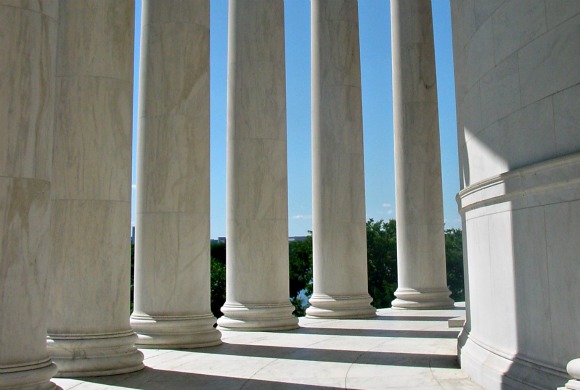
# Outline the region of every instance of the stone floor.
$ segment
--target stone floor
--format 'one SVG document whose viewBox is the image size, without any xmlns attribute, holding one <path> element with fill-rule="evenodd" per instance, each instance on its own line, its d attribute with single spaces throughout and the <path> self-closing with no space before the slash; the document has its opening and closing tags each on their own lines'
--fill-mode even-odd
<svg viewBox="0 0 580 390">
<path fill-rule="evenodd" d="M 65 389 L 141 389 L 145 390 L 164 389 L 345 389 L 459 389 L 463 390 L 478 389 L 458 367 L 456 352 L 456 340 L 458 328 L 448 328 L 448 320 L 463 314 L 463 307 L 457 307 L 453 310 L 431 311 L 400 311 L 388 309 L 379 310 L 377 318 L 369 320 L 317 320 L 300 318 L 300 329 L 286 332 L 242 332 L 224 331 L 222 346 L 193 350 L 144 350 L 146 369 L 137 373 L 107 377 L 77 379 L 54 379 L 55 383 Z"/>
</svg>

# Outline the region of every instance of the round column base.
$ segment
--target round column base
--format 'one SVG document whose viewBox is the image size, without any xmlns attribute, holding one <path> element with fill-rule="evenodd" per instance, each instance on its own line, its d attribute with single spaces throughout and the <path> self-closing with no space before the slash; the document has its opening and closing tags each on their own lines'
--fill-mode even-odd
<svg viewBox="0 0 580 390">
<path fill-rule="evenodd" d="M 23 365 L 7 366 L 0 366 L 0 389 L 44 390 L 50 390 L 59 388 L 49 380 L 57 373 L 57 366 L 48 358 L 40 362 Z"/>
<path fill-rule="evenodd" d="M 447 287 L 439 289 L 423 289 L 421 290 L 409 288 L 398 288 L 394 293 L 397 298 L 392 303 L 392 308 L 397 309 L 446 309 L 454 307 L 454 301 L 448 296 L 451 294 Z"/>
<path fill-rule="evenodd" d="M 540 362 L 516 355 L 507 355 L 503 351 L 476 339 L 472 334 L 468 334 L 464 345 L 460 347 L 460 364 L 462 371 L 468 374 L 471 380 L 485 389 L 555 389 L 568 379 L 566 373 L 555 369 Z"/>
<path fill-rule="evenodd" d="M 48 334 L 47 343 L 49 355 L 59 368 L 56 377 L 79 377 L 102 376 L 129 373 L 143 369 L 143 354 L 134 346 L 138 336 L 132 331 L 128 331 L 110 334 L 78 335 L 60 335 Z"/>
<path fill-rule="evenodd" d="M 221 344 L 221 333 L 213 327 L 217 320 L 211 313 L 203 315 L 179 316 L 152 316 L 142 313 L 133 313 L 130 320 L 133 330 L 137 333 L 138 339 L 136 343 L 139 348 L 153 348 L 184 349 L 215 346 Z"/>
<path fill-rule="evenodd" d="M 280 331 L 298 329 L 298 319 L 292 315 L 295 307 L 288 302 L 284 304 L 251 304 L 229 303 L 227 301 L 221 309 L 224 315 L 218 319 L 218 329 L 242 331 Z"/>
<path fill-rule="evenodd" d="M 372 299 L 368 294 L 355 296 L 331 296 L 324 294 L 315 294 L 309 299 L 310 306 L 306 311 L 306 318 L 348 319 L 371 318 L 376 316 L 376 309 L 371 305 Z"/>
</svg>

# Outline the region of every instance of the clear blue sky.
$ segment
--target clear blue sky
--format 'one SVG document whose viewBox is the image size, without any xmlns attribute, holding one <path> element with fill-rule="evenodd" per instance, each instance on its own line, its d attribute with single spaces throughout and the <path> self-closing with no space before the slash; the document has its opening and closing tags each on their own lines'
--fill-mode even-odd
<svg viewBox="0 0 580 390">
<path fill-rule="evenodd" d="M 386 219 L 395 218 L 395 205 L 391 70 L 390 21 L 389 2 L 382 0 L 359 0 L 359 6 L 365 169 L 367 218 Z M 290 236 L 305 235 L 311 228 L 311 201 L 310 80 L 310 0 L 285 0 L 288 159 L 289 217 L 289 232 Z M 228 0 L 211 0 L 211 45 L 210 49 L 211 105 L 211 237 L 226 236 L 225 202 L 226 148 L 227 5 Z M 454 83 L 449 0 L 433 0 L 433 11 L 439 106 L 445 223 L 446 228 L 461 227 L 455 196 L 459 189 Z M 141 0 L 136 3 L 136 50 L 134 108 L 133 184 L 136 182 L 135 168 L 137 133 L 138 60 L 139 56 Z M 135 185 L 133 187 L 132 225 L 134 223 Z"/>
</svg>

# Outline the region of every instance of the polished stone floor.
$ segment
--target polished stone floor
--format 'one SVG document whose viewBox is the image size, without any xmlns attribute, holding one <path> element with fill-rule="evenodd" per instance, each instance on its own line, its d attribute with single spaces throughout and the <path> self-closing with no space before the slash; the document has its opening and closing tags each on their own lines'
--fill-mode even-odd
<svg viewBox="0 0 580 390">
<path fill-rule="evenodd" d="M 386 309 L 379 310 L 377 318 L 369 320 L 317 320 L 300 318 L 300 329 L 286 332 L 242 332 L 224 331 L 222 346 L 193 350 L 144 350 L 146 369 L 136 373 L 116 376 L 75 379 L 54 379 L 55 383 L 65 389 L 230 389 L 416 389 L 458 389 L 465 390 L 478 389 L 457 366 L 456 339 L 459 328 L 448 328 L 448 320 L 464 314 L 463 307 L 457 307 L 453 310 L 429 311 L 405 311 Z"/>
</svg>

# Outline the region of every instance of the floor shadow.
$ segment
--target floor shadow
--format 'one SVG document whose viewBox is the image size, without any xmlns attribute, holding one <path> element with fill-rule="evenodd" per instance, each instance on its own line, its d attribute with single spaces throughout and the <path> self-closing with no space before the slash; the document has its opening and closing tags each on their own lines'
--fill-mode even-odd
<svg viewBox="0 0 580 390">
<path fill-rule="evenodd" d="M 339 389 L 335 387 L 331 387 L 260 380 L 209 375 L 155 369 L 147 367 L 143 370 L 135 373 L 104 377 L 96 377 L 82 378 L 85 382 L 122 387 L 129 389 L 144 390 L 173 389 L 270 389 L 295 390 L 301 389 L 312 390 L 318 390 Z"/>
<path fill-rule="evenodd" d="M 362 336 L 371 337 L 390 337 L 415 338 L 456 339 L 459 333 L 459 330 L 440 331 L 432 330 L 396 330 L 374 329 L 356 329 L 334 328 L 303 327 L 296 330 L 283 332 L 279 333 L 318 334 L 316 335 L 343 336 L 353 336 L 358 337 Z"/>
<path fill-rule="evenodd" d="M 415 321 L 419 322 L 426 321 L 446 321 L 453 318 L 455 318 L 458 316 L 377 316 L 375 320 L 388 321 L 411 321 L 415 322 Z"/>
<path fill-rule="evenodd" d="M 350 363 L 392 366 L 419 367 L 448 368 L 459 368 L 456 355 L 451 355 L 391 352 L 358 351 L 288 347 L 266 346 L 225 343 L 219 346 L 195 351 L 203 353 L 227 355 L 310 361 L 341 363 Z"/>
</svg>

